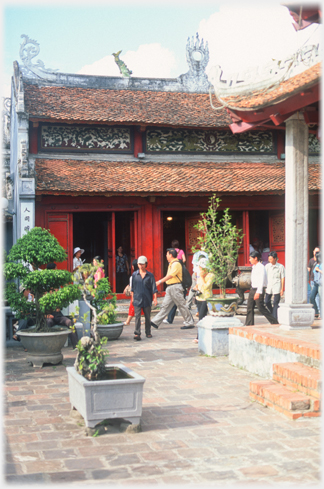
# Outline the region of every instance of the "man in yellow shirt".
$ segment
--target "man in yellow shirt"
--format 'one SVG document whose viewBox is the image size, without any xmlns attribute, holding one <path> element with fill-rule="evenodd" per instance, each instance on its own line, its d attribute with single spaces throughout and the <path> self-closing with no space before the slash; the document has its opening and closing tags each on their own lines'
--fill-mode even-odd
<svg viewBox="0 0 324 489">
<path fill-rule="evenodd" d="M 166 294 L 163 301 L 160 312 L 153 318 L 155 322 L 151 321 L 151 326 L 157 329 L 175 303 L 184 319 L 184 325 L 180 329 L 189 329 L 194 328 L 194 321 L 183 295 L 182 278 L 182 267 L 180 263 L 177 259 L 177 251 L 173 248 L 168 248 L 167 250 L 166 257 L 169 264 L 166 276 L 155 283 L 158 287 L 162 283 L 166 282 L 167 285 Z"/>
</svg>

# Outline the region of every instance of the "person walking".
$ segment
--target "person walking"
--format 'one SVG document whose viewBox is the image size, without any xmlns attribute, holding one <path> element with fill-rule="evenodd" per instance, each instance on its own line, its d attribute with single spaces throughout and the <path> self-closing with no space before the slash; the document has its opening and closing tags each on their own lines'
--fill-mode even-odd
<svg viewBox="0 0 324 489">
<path fill-rule="evenodd" d="M 184 264 L 186 261 L 186 257 L 184 251 L 181 249 L 179 249 L 179 241 L 177 240 L 173 240 L 171 244 L 171 247 L 175 249 L 177 252 L 177 259 L 182 261 Z M 172 324 L 176 313 L 177 307 L 175 304 L 170 311 L 167 318 L 162 321 L 167 324 Z M 183 295 L 184 293 L 184 298 L 186 298 L 187 292 L 186 288 L 185 290 L 184 288 Z"/>
<path fill-rule="evenodd" d="M 182 265 L 177 259 L 177 251 L 173 248 L 167 248 L 166 257 L 169 264 L 166 276 L 159 280 L 155 285 L 159 285 L 165 282 L 167 286 L 166 293 L 159 313 L 154 317 L 154 321 L 150 321 L 152 326 L 157 329 L 163 320 L 168 315 L 174 304 L 178 307 L 180 312 L 184 319 L 184 325 L 180 329 L 187 329 L 194 328 L 194 321 L 183 295 L 182 276 Z"/>
<path fill-rule="evenodd" d="M 265 305 L 273 316 L 278 321 L 277 312 L 280 300 L 284 293 L 285 277 L 285 269 L 283 265 L 278 262 L 278 257 L 276 251 L 270 251 L 268 258 L 269 263 L 265 265 L 265 268 L 267 276 L 267 284 L 265 298 Z M 273 296 L 273 305 L 272 307 L 271 300 Z"/>
<path fill-rule="evenodd" d="M 254 251 L 250 253 L 249 260 L 252 266 L 251 281 L 251 287 L 248 298 L 247 307 L 247 313 L 246 317 L 245 326 L 254 325 L 254 309 L 256 305 L 260 313 L 272 324 L 278 324 L 277 319 L 273 317 L 273 316 L 265 306 L 264 301 L 264 296 L 265 288 L 267 285 L 267 276 L 264 265 L 261 262 L 261 255 L 258 251 Z"/>
<path fill-rule="evenodd" d="M 128 316 L 125 322 L 124 323 L 125 326 L 128 326 L 133 318 L 135 317 L 135 312 L 133 303 L 131 298 L 128 312 Z M 132 274 L 129 280 L 129 285 L 126 286 L 124 290 L 124 294 L 131 297 Z M 137 259 L 134 259 L 131 266 L 132 273 L 133 273 L 138 270 Z M 143 310 L 140 315 L 144 315 Z"/>
<path fill-rule="evenodd" d="M 141 311 L 143 310 L 145 318 L 145 333 L 147 338 L 152 338 L 151 329 L 151 313 L 152 299 L 155 306 L 157 305 L 157 288 L 153 274 L 146 269 L 147 265 L 147 258 L 144 256 L 140 256 L 137 261 L 138 267 L 139 269 L 133 273 L 132 277 L 131 294 L 131 299 L 134 306 L 135 314 L 135 323 L 134 340 L 141 341 Z"/>
</svg>

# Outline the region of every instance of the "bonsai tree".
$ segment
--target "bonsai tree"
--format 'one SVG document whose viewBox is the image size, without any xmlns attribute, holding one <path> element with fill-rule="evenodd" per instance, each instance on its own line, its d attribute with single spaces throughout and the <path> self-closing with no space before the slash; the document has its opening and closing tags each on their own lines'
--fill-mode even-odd
<svg viewBox="0 0 324 489">
<path fill-rule="evenodd" d="M 66 252 L 56 239 L 48 230 L 38 227 L 34 227 L 13 245 L 6 259 L 4 270 L 6 281 L 5 298 L 18 319 L 23 318 L 29 315 L 35 316 L 36 324 L 34 331 L 43 332 L 52 330 L 46 325 L 46 315 L 57 308 L 62 308 L 79 298 L 80 294 L 78 286 L 72 284 L 72 275 L 69 271 L 56 269 L 48 270 L 39 267 L 54 262 L 61 262 L 66 260 Z M 27 289 L 31 290 L 34 295 L 34 302 L 28 302 L 19 291 L 18 282 Z"/>
<path fill-rule="evenodd" d="M 84 264 L 78 268 L 79 286 L 83 299 L 89 307 L 91 311 L 91 325 L 94 338 L 82 337 L 77 346 L 78 352 L 76 360 L 74 365 L 78 373 L 90 380 L 98 379 L 104 375 L 105 369 L 105 360 L 107 353 L 103 351 L 103 347 L 107 341 L 107 338 L 100 339 L 97 327 L 98 324 L 112 324 L 116 322 L 116 295 L 112 291 L 108 278 L 103 278 L 94 283 L 94 276 L 98 266 L 90 264 Z"/>
<path fill-rule="evenodd" d="M 231 217 L 229 213 L 229 208 L 225 209 L 221 216 L 218 210 L 221 200 L 214 195 L 210 199 L 207 212 L 201 214 L 201 218 L 195 226 L 201 233 L 197 240 L 197 244 L 199 248 L 204 250 L 208 255 L 209 267 L 210 271 L 214 273 L 215 277 L 215 281 L 220 288 L 220 297 L 225 299 L 226 293 L 226 282 L 227 278 L 231 279 L 231 275 L 236 265 L 238 251 L 241 245 L 243 237 L 242 231 L 238 229 L 231 221 Z M 193 250 L 198 252 L 198 249 Z"/>
</svg>

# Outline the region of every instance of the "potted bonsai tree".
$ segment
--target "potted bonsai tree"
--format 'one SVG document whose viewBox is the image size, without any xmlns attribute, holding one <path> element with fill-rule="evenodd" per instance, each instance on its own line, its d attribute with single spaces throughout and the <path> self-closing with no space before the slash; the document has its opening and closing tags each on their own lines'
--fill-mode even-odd
<svg viewBox="0 0 324 489">
<path fill-rule="evenodd" d="M 44 363 L 59 363 L 63 358 L 61 350 L 67 338 L 71 331 L 67 328 L 59 326 L 47 327 L 46 316 L 56 309 L 65 307 L 80 297 L 80 292 L 77 286 L 72 284 L 72 274 L 66 270 L 52 269 L 40 269 L 41 266 L 54 262 L 63 262 L 66 258 L 66 253 L 55 237 L 48 230 L 38 227 L 34 227 L 13 245 L 6 259 L 4 270 L 6 281 L 5 298 L 18 319 L 30 316 L 34 318 L 35 326 L 18 332 L 23 345 L 28 351 L 27 360 L 35 366 L 42 367 Z M 18 282 L 25 288 L 31 290 L 35 299 L 29 303 L 19 291 Z"/>
<path fill-rule="evenodd" d="M 79 283 L 80 290 L 84 301 L 89 307 L 91 311 L 91 326 L 93 334 L 98 343 L 99 338 L 107 337 L 109 341 L 112 340 L 118 339 L 123 330 L 123 322 L 118 322 L 117 317 L 116 294 L 112 292 L 108 278 L 102 278 L 95 283 L 94 276 L 99 265 L 87 264 L 83 264 L 78 270 L 82 277 Z"/>
<path fill-rule="evenodd" d="M 108 279 L 103 278 L 94 283 L 94 275 L 97 267 L 90 264 L 84 264 L 79 269 L 79 286 L 84 300 L 91 309 L 91 317 L 92 337 L 85 336 L 80 339 L 77 346 L 78 352 L 74 367 L 67 367 L 69 382 L 69 391 L 71 406 L 76 409 L 83 417 L 87 427 L 93 428 L 97 424 L 104 420 L 111 419 L 123 419 L 135 425 L 140 425 L 140 419 L 142 411 L 142 401 L 144 378 L 121 364 L 106 365 L 106 357 L 108 353 L 104 346 L 108 340 L 118 338 L 123 328 L 123 323 L 116 323 L 116 295 L 112 293 Z"/>
<path fill-rule="evenodd" d="M 221 200 L 214 194 L 210 199 L 207 212 L 201 214 L 201 218 L 195 226 L 201 233 L 197 240 L 197 244 L 199 248 L 204 250 L 208 255 L 209 268 L 215 276 L 215 282 L 219 287 L 221 296 L 208 299 L 209 314 L 217 316 L 231 316 L 235 314 L 237 303 L 236 299 L 226 297 L 226 283 L 227 279 L 231 280 L 232 273 L 236 265 L 238 255 L 238 251 L 241 245 L 243 237 L 242 231 L 233 224 L 231 218 L 228 207 L 223 211 L 222 216 L 218 211 Z"/>
</svg>

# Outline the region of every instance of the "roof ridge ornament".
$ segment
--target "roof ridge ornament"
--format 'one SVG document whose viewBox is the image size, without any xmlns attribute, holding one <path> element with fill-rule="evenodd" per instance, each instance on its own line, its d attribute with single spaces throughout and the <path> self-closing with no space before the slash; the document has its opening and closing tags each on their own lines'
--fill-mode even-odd
<svg viewBox="0 0 324 489">
<path fill-rule="evenodd" d="M 210 84 L 207 76 L 205 72 L 206 67 L 209 61 L 209 55 L 208 40 L 205 44 L 203 39 L 199 40 L 199 34 L 196 32 L 196 37 L 192 36 L 192 38 L 188 37 L 186 48 L 186 58 L 189 66 L 189 70 L 186 74 L 180 75 L 179 79 L 181 79 L 184 85 L 191 91 L 204 91 L 208 90 Z"/>
<path fill-rule="evenodd" d="M 30 37 L 22 33 L 21 38 L 24 38 L 24 40 L 21 44 L 19 54 L 22 61 L 24 65 L 21 69 L 22 73 L 27 76 L 30 72 L 37 76 L 41 78 L 48 78 L 59 70 L 56 69 L 45 68 L 43 61 L 39 60 L 34 64 L 32 62 L 33 58 L 34 58 L 38 55 L 40 51 L 40 47 L 38 42 L 29 38 Z"/>
<path fill-rule="evenodd" d="M 115 62 L 117 65 L 122 76 L 124 77 L 128 77 L 129 78 L 131 76 L 132 72 L 133 71 L 129 70 L 124 61 L 119 58 L 119 56 L 122 51 L 123 50 L 121 50 L 116 53 L 112 53 L 112 54 L 114 57 Z"/>
</svg>

